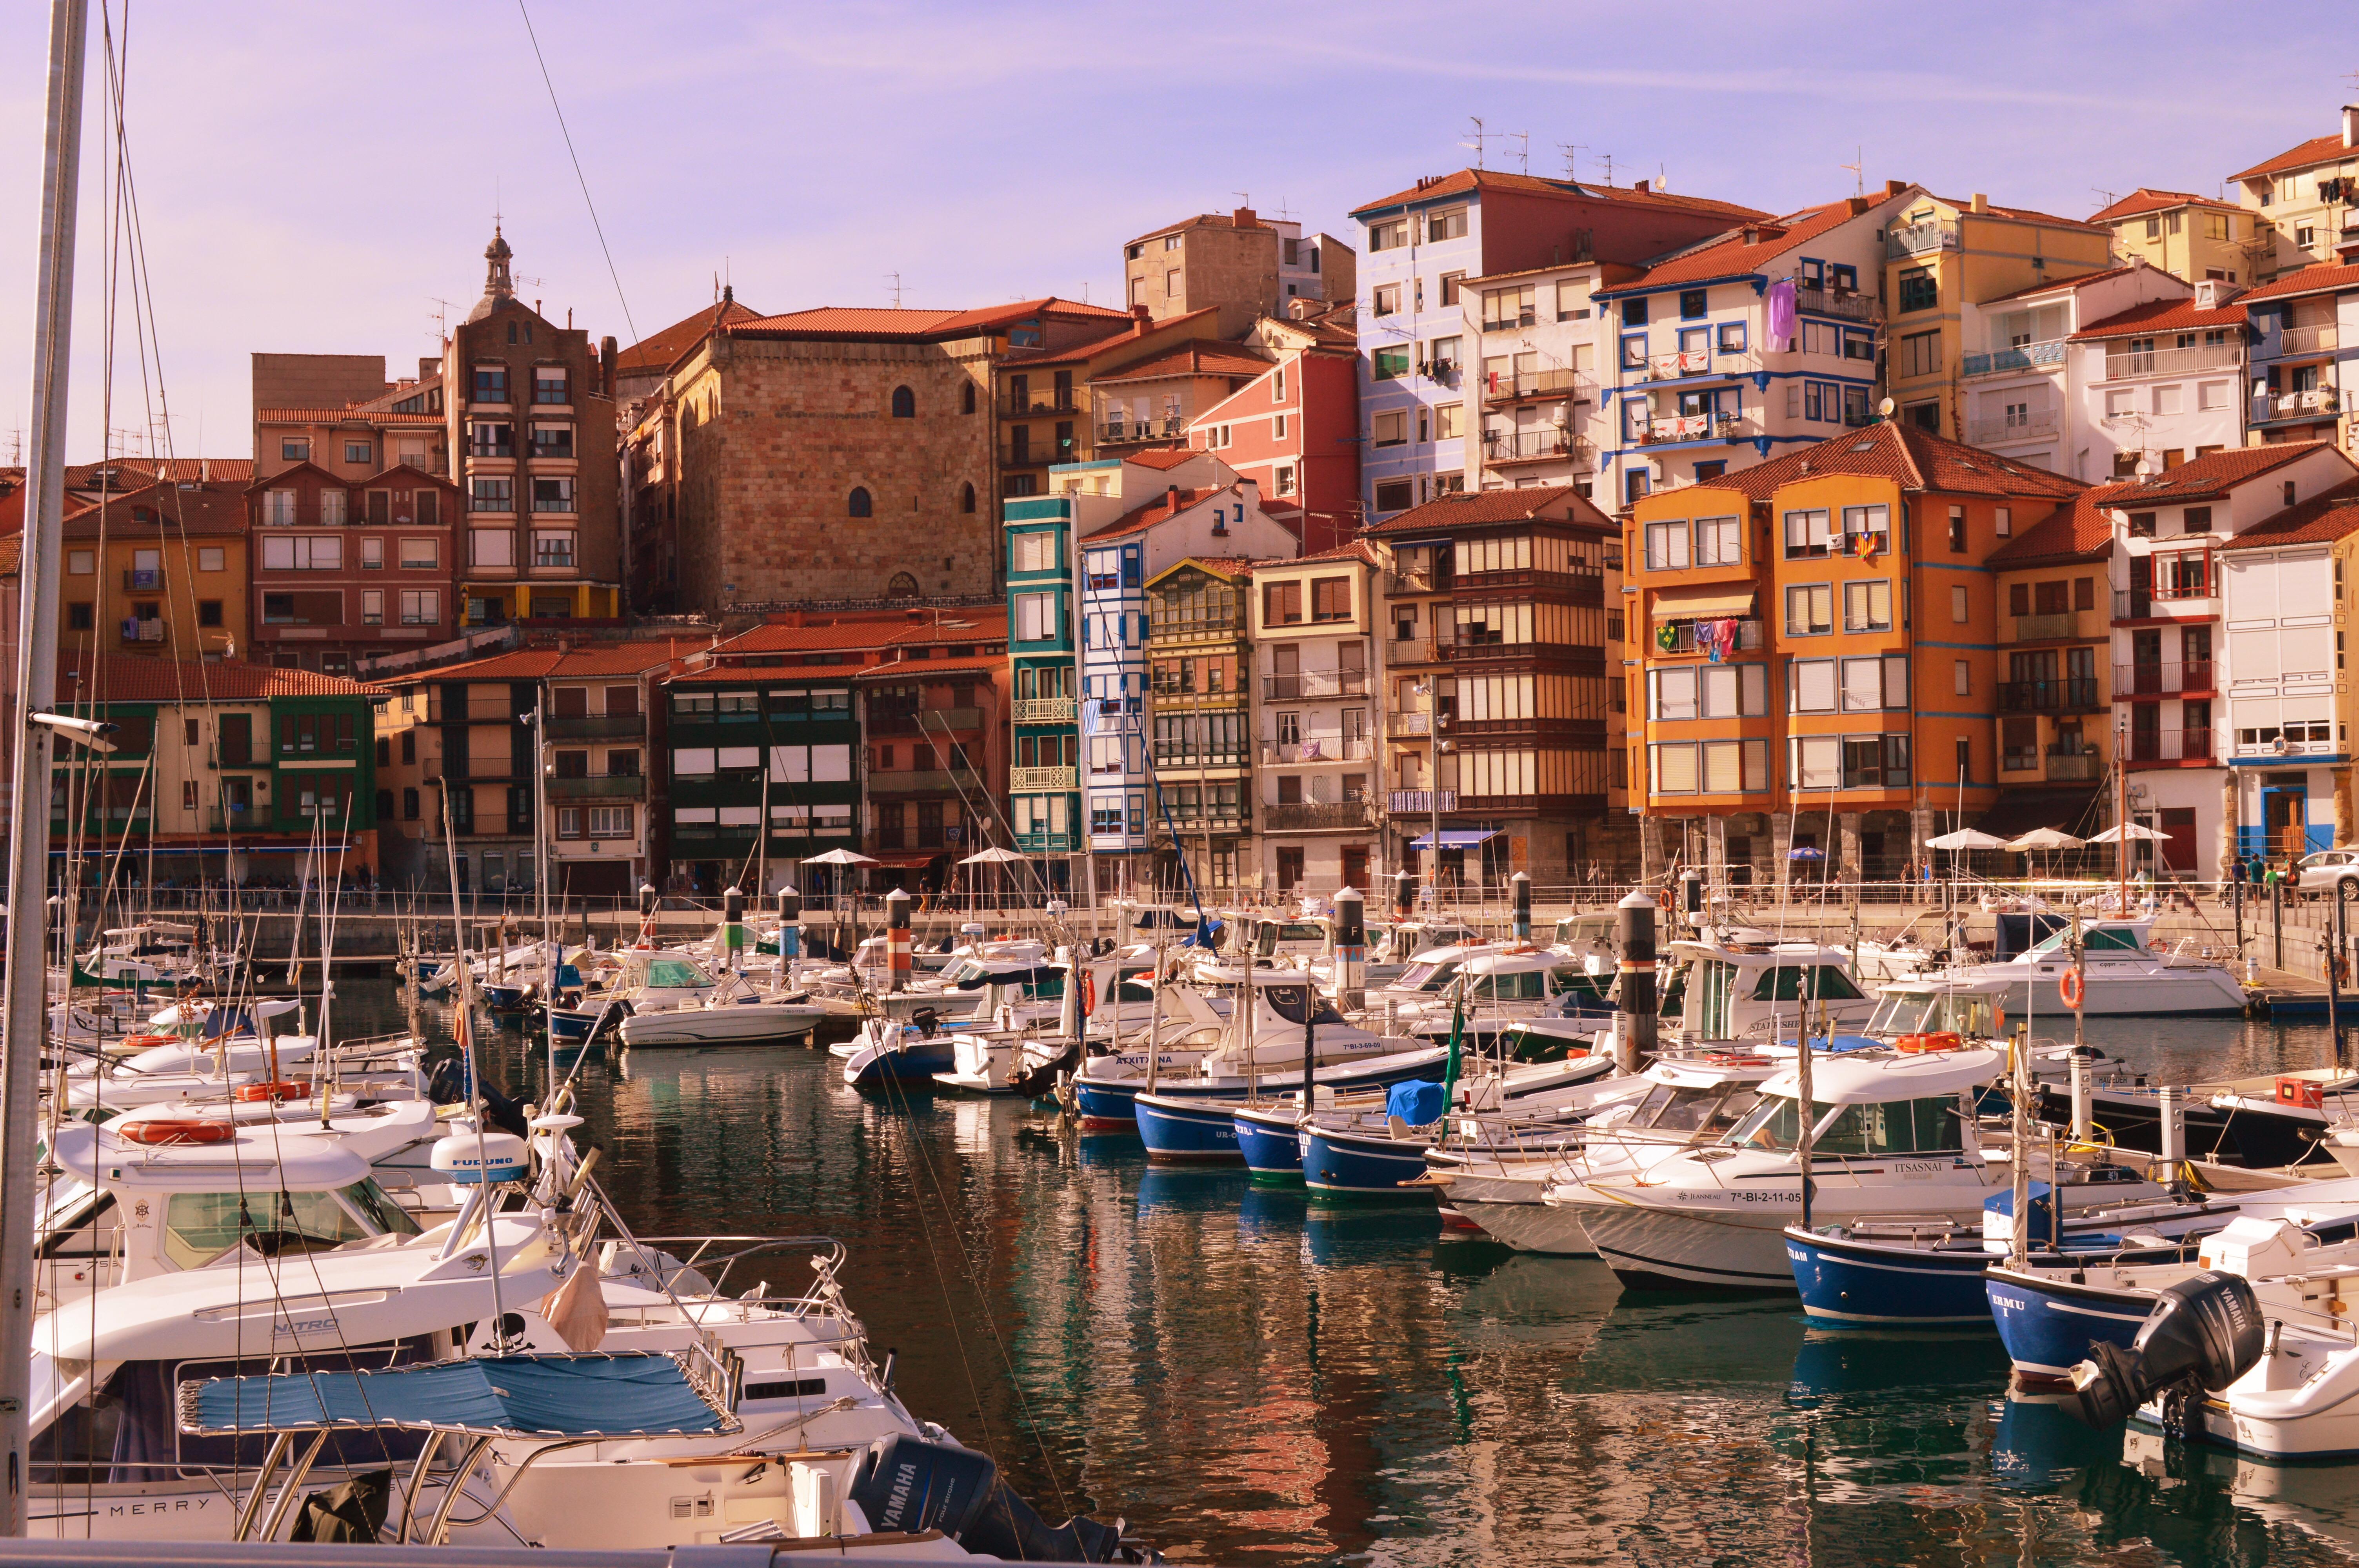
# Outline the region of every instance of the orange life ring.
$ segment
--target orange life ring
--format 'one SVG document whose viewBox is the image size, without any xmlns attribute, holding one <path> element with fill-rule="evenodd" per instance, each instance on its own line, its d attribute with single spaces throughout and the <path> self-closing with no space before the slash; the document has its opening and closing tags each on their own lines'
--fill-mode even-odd
<svg viewBox="0 0 2359 1568">
<path fill-rule="evenodd" d="M 129 1141 L 149 1145 L 212 1144 L 229 1141 L 234 1136 L 234 1129 L 225 1123 L 193 1119 L 159 1119 L 131 1122 L 120 1129 L 121 1135 Z"/>
<path fill-rule="evenodd" d="M 1923 1054 L 1959 1050 L 1962 1044 L 1962 1035 L 1953 1032 L 1934 1032 L 1904 1034 L 1896 1041 L 1897 1049 L 1903 1054 Z"/>
<path fill-rule="evenodd" d="M 2066 971 L 2059 980 L 2060 993 L 2064 1005 L 2069 1008 L 2077 1010 L 2082 1006 L 2085 993 L 2083 978 L 2078 969 Z"/>
<path fill-rule="evenodd" d="M 1093 1014 L 1096 997 L 1094 974 L 1084 969 L 1078 977 L 1082 986 L 1082 1011 L 1085 1019 Z"/>
<path fill-rule="evenodd" d="M 135 1051 L 144 1051 L 152 1048 L 183 1043 L 180 1036 L 166 1033 L 141 1033 L 127 1037 L 123 1044 L 125 1049 Z"/>
<path fill-rule="evenodd" d="M 267 1083 L 252 1083 L 236 1087 L 233 1098 L 239 1102 L 250 1103 L 309 1098 L 313 1087 L 306 1081 L 278 1081 Z"/>
</svg>

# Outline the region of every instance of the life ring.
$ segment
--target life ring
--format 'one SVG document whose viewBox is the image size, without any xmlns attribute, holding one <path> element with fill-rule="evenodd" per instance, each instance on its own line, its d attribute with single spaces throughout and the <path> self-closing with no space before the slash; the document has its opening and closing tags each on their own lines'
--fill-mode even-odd
<svg viewBox="0 0 2359 1568">
<path fill-rule="evenodd" d="M 1083 971 L 1078 977 L 1082 986 L 1082 1011 L 1084 1019 L 1093 1015 L 1096 998 L 1095 980 L 1093 973 Z"/>
<path fill-rule="evenodd" d="M 1667 886 L 1658 891 L 1657 903 L 1661 911 L 1668 914 L 1674 909 L 1674 898 L 1671 890 Z"/>
<path fill-rule="evenodd" d="M 1910 1033 L 1900 1036 L 1896 1043 L 1897 1049 L 1903 1054 L 1924 1054 L 1960 1050 L 1962 1044 L 1962 1035 L 1952 1032 Z"/>
<path fill-rule="evenodd" d="M 2077 1010 L 2082 1006 L 2085 992 L 2084 981 L 2080 970 L 2067 970 L 2060 978 L 2059 982 L 2060 993 L 2064 1005 L 2069 1008 Z"/>
<path fill-rule="evenodd" d="M 2150 951 L 2160 952 L 2168 952 L 2169 945 L 2164 939 L 2158 937 L 2150 940 L 2149 946 Z"/>
<path fill-rule="evenodd" d="M 252 1103 L 309 1098 L 312 1089 L 310 1083 L 299 1081 L 279 1081 L 266 1083 L 252 1083 L 236 1087 L 233 1098 L 239 1102 Z"/>
<path fill-rule="evenodd" d="M 148 1145 L 212 1144 L 229 1141 L 234 1136 L 234 1130 L 226 1123 L 191 1119 L 138 1120 L 122 1127 L 120 1133 L 128 1141 Z"/>
<path fill-rule="evenodd" d="M 142 1033 L 127 1037 L 123 1044 L 126 1050 L 140 1051 L 184 1043 L 180 1036 L 166 1033 Z"/>
</svg>

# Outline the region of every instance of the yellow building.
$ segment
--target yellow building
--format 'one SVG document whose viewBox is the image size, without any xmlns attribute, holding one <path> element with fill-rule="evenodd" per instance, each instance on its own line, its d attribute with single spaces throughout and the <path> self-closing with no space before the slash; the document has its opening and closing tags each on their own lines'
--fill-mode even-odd
<svg viewBox="0 0 2359 1568">
<path fill-rule="evenodd" d="M 2141 260 L 2190 282 L 2210 280 L 2249 286 L 2254 280 L 2247 248 L 2254 232 L 2254 218 L 2232 203 L 2190 193 L 2141 188 L 2092 215 L 2088 222 L 2111 228 L 2115 258 L 2125 262 Z"/>
<path fill-rule="evenodd" d="M 2315 137 L 2229 177 L 2255 226 L 2247 241 L 2251 282 L 2264 282 L 2317 263 L 2350 259 L 2359 253 L 2359 105 L 2343 106 L 2340 132 Z"/>
<path fill-rule="evenodd" d="M 1902 422 L 1955 439 L 1962 437 L 1961 395 L 1962 309 L 2007 294 L 2107 269 L 2114 265 L 2110 228 L 1995 204 L 1979 192 L 1962 203 L 1928 195 L 1910 204 L 1890 225 L 1886 236 L 1886 384 Z"/>
<path fill-rule="evenodd" d="M 151 484 L 70 514 L 63 522 L 64 557 L 59 628 L 61 673 L 90 669 L 95 654 L 125 654 L 186 661 L 219 661 L 249 649 L 246 497 L 244 484 Z"/>
</svg>

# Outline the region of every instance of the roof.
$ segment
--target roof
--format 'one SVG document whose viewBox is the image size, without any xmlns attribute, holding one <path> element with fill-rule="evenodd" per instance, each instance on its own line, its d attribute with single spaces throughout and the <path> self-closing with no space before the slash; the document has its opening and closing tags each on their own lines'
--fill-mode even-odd
<svg viewBox="0 0 2359 1568">
<path fill-rule="evenodd" d="M 854 678 L 860 679 L 918 676 L 944 676 L 995 671 L 1006 666 L 1008 660 L 1005 654 L 943 660 L 898 658 L 863 667 L 854 672 Z"/>
<path fill-rule="evenodd" d="M 2167 331 L 2211 329 L 2234 329 L 2241 332 L 2247 327 L 2248 318 L 2239 304 L 2202 308 L 2191 298 L 2147 301 L 2095 322 L 2071 335 L 2070 341 L 2087 341 Z"/>
<path fill-rule="evenodd" d="M 2113 509 L 2224 498 L 2229 490 L 2322 449 L 2332 449 L 2332 441 L 2304 441 L 2228 448 L 2195 458 L 2175 469 L 2142 480 L 2104 486 L 2105 496 L 2098 503 Z"/>
<path fill-rule="evenodd" d="M 2300 169 L 2321 163 L 2343 161 L 2359 156 L 2354 150 L 2344 146 L 2341 135 L 2337 132 L 2311 138 L 2256 165 L 2231 175 L 2228 178 L 2240 180 Z"/>
<path fill-rule="evenodd" d="M 1182 448 L 1157 448 L 1124 454 L 1122 461 L 1160 470 L 1173 470 L 1194 459 L 1209 455 L 1204 449 Z"/>
<path fill-rule="evenodd" d="M 917 644 L 944 644 L 1005 641 L 1007 635 L 1007 608 L 1003 600 L 990 604 L 938 611 L 880 611 L 848 612 L 805 624 L 785 620 L 764 622 L 717 645 L 720 656 L 775 653 L 877 650 Z"/>
<path fill-rule="evenodd" d="M 760 313 L 734 299 L 732 292 L 713 306 L 706 307 L 647 336 L 620 352 L 616 363 L 618 372 L 666 370 L 684 352 L 703 339 L 713 327 L 761 319 Z"/>
<path fill-rule="evenodd" d="M 1105 384 L 1127 381 L 1158 379 L 1184 374 L 1202 374 L 1256 377 L 1273 368 L 1275 361 L 1236 345 L 1196 340 L 1172 351 L 1091 378 L 1093 384 Z"/>
<path fill-rule="evenodd" d="M 1180 559 L 1148 579 L 1149 587 L 1185 568 L 1195 568 L 1224 579 L 1232 579 L 1248 573 L 1257 562 L 1251 557 L 1234 557 L 1190 556 Z"/>
<path fill-rule="evenodd" d="M 1896 480 L 1905 490 L 1953 493 L 2070 498 L 2085 488 L 2079 481 L 1888 418 L 1708 482 L 1766 501 L 1781 485 L 1832 474 L 1881 476 Z"/>
<path fill-rule="evenodd" d="M 1095 541 L 1136 533 L 1177 516 L 1216 496 L 1241 492 L 1241 482 L 1205 487 L 1180 488 L 1176 486 L 1106 524 L 1081 536 L 1083 542 Z"/>
<path fill-rule="evenodd" d="M 511 650 L 482 660 L 386 676 L 390 683 L 404 685 L 453 681 L 537 680 L 642 674 L 712 646 L 710 633 L 648 640 L 588 643 L 575 648 L 537 647 Z"/>
<path fill-rule="evenodd" d="M 2077 229 L 2101 230 L 2104 226 L 2089 221 L 2072 219 L 2033 210 L 1987 203 L 1977 212 L 1971 200 L 1960 200 L 1937 196 L 1933 199 L 1957 209 L 1962 216 L 1989 217 L 1994 216 L 2015 221 L 2056 224 Z"/>
<path fill-rule="evenodd" d="M 1160 226 L 1125 242 L 1125 247 L 1197 227 L 1272 229 L 1275 225 L 1260 221 L 1252 209 L 1241 209 L 1237 212 L 1201 213 Z M 1245 222 L 1238 222 L 1240 217 L 1246 219 Z"/>
<path fill-rule="evenodd" d="M 1605 525 L 1609 522 L 1581 496 L 1572 484 L 1491 490 L 1438 497 L 1364 531 L 1366 535 L 1386 536 L 1444 531 L 1455 528 L 1528 520 L 1538 516 L 1543 510 L 1569 499 L 1592 514 L 1579 520 Z"/>
<path fill-rule="evenodd" d="M 19 531 L 0 536 L 0 577 L 13 577 L 20 574 L 24 535 Z"/>
<path fill-rule="evenodd" d="M 2239 297 L 2242 302 L 2314 292 L 2359 287 L 2359 265 L 2319 263 L 2255 288 Z"/>
<path fill-rule="evenodd" d="M 137 490 L 108 493 L 103 502 L 89 502 L 67 513 L 62 520 L 65 537 L 97 538 L 103 523 L 109 533 L 150 526 L 162 527 L 168 534 L 211 536 L 243 535 L 248 531 L 247 505 L 242 488 L 219 483 L 197 487 L 170 483 L 147 485 Z"/>
<path fill-rule="evenodd" d="M 2119 487 L 2108 485 L 2084 491 L 1994 551 L 1987 560 L 1991 568 L 2002 568 L 2106 558 L 2113 544 L 2112 524 L 2104 511 L 2104 492 Z"/>
<path fill-rule="evenodd" d="M 339 423 L 347 421 L 375 425 L 439 427 L 444 423 L 443 415 L 425 413 L 399 413 L 355 404 L 341 407 L 297 407 L 255 409 L 254 417 L 257 424 L 288 424 L 305 425 Z"/>
<path fill-rule="evenodd" d="M 2007 300 L 2064 290 L 2076 290 L 2107 279 L 2127 275 L 2150 265 L 2142 261 L 2134 262 L 2070 277 L 2049 279 L 1994 297 L 1978 304 L 1982 309 Z"/>
<path fill-rule="evenodd" d="M 1352 209 L 1351 217 L 1407 203 L 1487 190 L 1595 200 L 1634 203 L 1724 215 L 1733 219 L 1760 218 L 1767 215 L 1742 205 L 1701 198 L 1674 195 L 1649 188 L 1619 188 L 1482 169 L 1461 169 Z"/>
<path fill-rule="evenodd" d="M 1256 569 L 1348 561 L 1355 561 L 1381 569 L 1385 564 L 1375 546 L 1363 539 L 1355 539 L 1343 545 L 1319 553 L 1295 557 L 1281 557 L 1255 561 L 1252 566 Z"/>
<path fill-rule="evenodd" d="M 1190 321 L 1201 321 L 1217 314 L 1219 307 L 1207 308 L 1158 320 L 1135 316 L 1126 318 L 1127 330 L 1109 332 L 1055 352 L 1008 359 L 1003 362 L 1009 369 L 1026 371 L 1039 366 L 1085 362 L 1118 346 Z"/>
<path fill-rule="evenodd" d="M 1847 199 L 1813 207 L 1782 218 L 1734 229 L 1724 235 L 1674 256 L 1625 284 L 1593 291 L 1594 297 L 1604 298 L 1623 291 L 1642 291 L 1674 284 L 1744 276 L 1764 270 L 1771 261 L 1857 216 Z"/>
<path fill-rule="evenodd" d="M 979 309 L 953 310 L 828 307 L 731 323 L 723 330 L 733 335 L 847 338 L 888 338 L 914 341 L 934 340 L 974 334 L 1036 316 L 1120 321 L 1133 319 L 1128 311 L 1049 297 Z"/>
<path fill-rule="evenodd" d="M 2359 474 L 2348 479 L 2223 541 L 2217 547 L 2223 552 L 2335 541 L 2359 531 Z"/>
<path fill-rule="evenodd" d="M 2104 223 L 2180 207 L 2195 206 L 2234 212 L 2242 210 L 2234 204 L 2193 193 L 2141 187 L 2127 196 L 2118 200 L 2092 215 L 2087 222 L 2093 224 Z"/>
<path fill-rule="evenodd" d="M 97 473 L 111 467 L 122 473 L 141 475 L 143 481 L 164 478 L 178 482 L 249 482 L 255 475 L 252 458 L 172 458 L 120 457 L 107 461 L 66 466 L 62 486 L 67 492 L 98 489 Z"/>
<path fill-rule="evenodd" d="M 302 669 L 276 667 L 233 661 L 210 663 L 102 654 L 95 654 L 96 667 L 88 687 L 96 702 L 254 701 L 270 698 L 344 696 L 380 698 L 391 695 L 385 687 Z"/>
</svg>

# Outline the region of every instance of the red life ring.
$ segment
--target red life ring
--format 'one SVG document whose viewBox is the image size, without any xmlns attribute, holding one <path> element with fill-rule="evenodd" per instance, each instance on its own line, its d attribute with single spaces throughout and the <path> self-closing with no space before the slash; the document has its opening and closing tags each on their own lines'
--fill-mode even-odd
<svg viewBox="0 0 2359 1568">
<path fill-rule="evenodd" d="M 124 1042 L 125 1049 L 136 1052 L 184 1043 L 180 1036 L 166 1033 L 142 1033 L 129 1036 Z"/>
<path fill-rule="evenodd" d="M 1084 970 L 1078 975 L 1082 987 L 1082 1012 L 1086 1019 L 1093 1014 L 1096 997 L 1094 977 L 1093 973 Z"/>
<path fill-rule="evenodd" d="M 225 1123 L 193 1119 L 158 1119 L 136 1121 L 121 1127 L 120 1133 L 126 1141 L 149 1145 L 212 1144 L 229 1141 L 234 1136 L 234 1129 Z"/>
<path fill-rule="evenodd" d="M 2079 1010 L 2083 1000 L 2085 992 L 2083 978 L 2078 969 L 2066 971 L 2059 980 L 2060 993 L 2064 1005 L 2068 1008 Z"/>
<path fill-rule="evenodd" d="M 1903 1054 L 1922 1054 L 1952 1051 L 1962 1049 L 1962 1042 L 1960 1034 L 1951 1032 L 1912 1033 L 1902 1035 L 1896 1042 L 1897 1050 Z"/>
<path fill-rule="evenodd" d="M 279 1081 L 268 1083 L 254 1083 L 239 1086 L 234 1090 L 234 1098 L 240 1102 L 250 1103 L 309 1098 L 312 1089 L 310 1083 L 299 1081 Z"/>
</svg>

